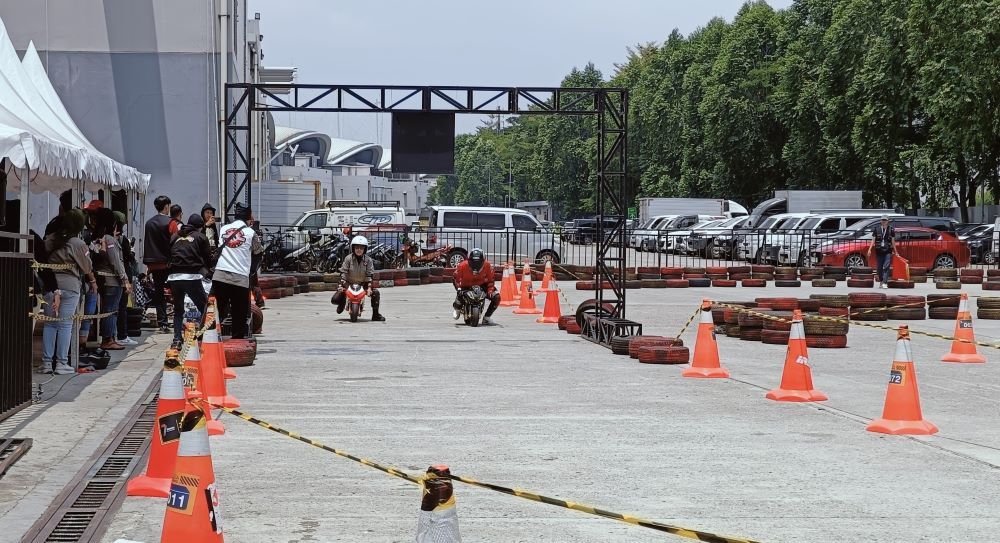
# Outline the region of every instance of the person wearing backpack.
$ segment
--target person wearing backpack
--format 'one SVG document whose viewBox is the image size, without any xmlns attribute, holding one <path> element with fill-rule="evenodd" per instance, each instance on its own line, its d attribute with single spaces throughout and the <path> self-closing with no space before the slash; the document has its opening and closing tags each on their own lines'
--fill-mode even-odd
<svg viewBox="0 0 1000 543">
<path fill-rule="evenodd" d="M 87 245 L 78 237 L 84 226 L 84 216 L 80 210 L 70 210 L 61 214 L 59 220 L 52 223 L 52 232 L 44 237 L 41 254 L 35 254 L 40 262 L 70 266 L 70 269 L 41 269 L 39 275 L 44 287 L 45 315 L 62 320 L 55 322 L 45 322 L 43 328 L 42 361 L 47 373 L 71 374 L 76 372 L 69 364 L 69 352 L 73 336 L 73 317 L 78 311 L 81 294 L 84 284 L 80 277 L 85 275 L 87 284 L 96 291 L 97 285 Z"/>
<path fill-rule="evenodd" d="M 891 277 L 891 268 L 892 258 L 896 251 L 894 242 L 895 230 L 890 224 L 888 216 L 883 215 L 880 220 L 880 224 L 874 227 L 872 243 L 869 247 L 868 252 L 868 258 L 870 263 L 871 253 L 874 248 L 877 260 L 876 274 L 880 283 L 880 287 L 884 289 L 888 288 L 887 283 Z"/>
<path fill-rule="evenodd" d="M 143 262 L 152 278 L 154 285 L 151 301 L 156 310 L 158 328 L 161 333 L 167 333 L 172 332 L 172 328 L 167 325 L 167 315 L 164 291 L 169 273 L 168 268 L 171 246 L 170 242 L 172 233 L 170 231 L 172 221 L 169 212 L 171 201 L 168 196 L 159 196 L 153 201 L 157 214 L 145 223 L 143 245 L 144 245 Z"/>
</svg>

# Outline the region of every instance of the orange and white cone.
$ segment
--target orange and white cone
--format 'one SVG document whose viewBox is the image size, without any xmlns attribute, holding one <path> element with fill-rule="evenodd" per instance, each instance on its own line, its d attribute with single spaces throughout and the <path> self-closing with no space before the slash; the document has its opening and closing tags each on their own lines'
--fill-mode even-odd
<svg viewBox="0 0 1000 543">
<path fill-rule="evenodd" d="M 959 309 L 956 319 L 954 335 L 955 339 L 952 343 L 951 350 L 940 359 L 944 362 L 965 363 L 986 363 L 985 357 L 978 353 L 973 328 L 972 316 L 969 310 L 967 293 L 962 293 Z"/>
<path fill-rule="evenodd" d="M 211 405 L 232 408 L 238 408 L 240 404 L 239 400 L 229 394 L 227 390 L 223 372 L 225 356 L 224 348 L 216 331 L 209 328 L 204 334 L 201 349 L 201 356 L 199 377 L 200 385 L 204 388 L 200 389 Z"/>
<path fill-rule="evenodd" d="M 548 292 L 550 289 L 550 283 L 552 280 L 552 268 L 551 261 L 547 260 L 545 265 L 543 278 L 542 279 L 540 288 L 540 292 Z"/>
<path fill-rule="evenodd" d="M 682 372 L 682 377 L 703 378 L 728 378 L 730 374 L 726 369 L 721 366 L 715 334 L 711 308 L 712 304 L 711 300 L 703 299 L 700 320 L 692 362 L 690 367 Z"/>
<path fill-rule="evenodd" d="M 550 285 L 551 288 L 545 290 L 545 299 L 542 317 L 535 320 L 539 323 L 557 323 L 561 315 L 561 310 L 559 300 L 560 293 L 554 281 Z"/>
<path fill-rule="evenodd" d="M 516 285 L 513 279 L 514 275 L 512 267 L 509 264 L 504 267 L 501 283 L 501 299 L 500 306 L 509 307 L 518 305 L 518 302 L 515 298 Z"/>
<path fill-rule="evenodd" d="M 769 391 L 765 398 L 777 401 L 800 402 L 825 401 L 829 398 L 820 391 L 814 389 L 809 361 L 809 357 L 806 343 L 801 311 L 794 310 L 792 323 L 781 382 L 779 388 Z"/>
<path fill-rule="evenodd" d="M 183 418 L 177 457 L 161 533 L 161 543 L 223 543 L 222 512 L 215 480 L 205 416 L 197 399 Z"/>
<path fill-rule="evenodd" d="M 214 323 L 214 328 L 221 337 L 222 331 L 221 319 L 218 318 L 218 313 L 216 300 L 214 296 L 210 296 L 206 308 L 206 318 L 205 322 L 210 322 L 206 319 L 211 315 Z M 223 357 L 223 375 L 225 379 L 235 379 L 237 375 L 235 371 L 227 366 L 225 362 L 225 357 Z"/>
<path fill-rule="evenodd" d="M 184 386 L 183 367 L 179 359 L 180 354 L 175 348 L 167 351 L 164 362 L 156 411 L 156 423 L 152 429 L 152 437 L 148 462 L 145 473 L 130 480 L 126 486 L 126 495 L 167 498 L 169 495 L 181 432 L 181 422 L 184 415 L 186 404 Z"/>
<path fill-rule="evenodd" d="M 526 315 L 535 315 L 542 314 L 542 311 L 537 308 L 535 300 L 534 293 L 529 290 L 525 291 L 522 291 L 521 299 L 517 308 L 513 310 L 513 314 Z"/>
<path fill-rule="evenodd" d="M 520 285 L 520 295 L 522 298 L 525 294 L 533 289 L 533 285 L 531 271 L 529 264 L 525 261 L 522 271 L 522 279 Z"/>
<path fill-rule="evenodd" d="M 938 429 L 935 425 L 923 419 L 920 403 L 919 392 L 912 354 L 908 326 L 900 325 L 894 359 L 892 363 L 882 418 L 874 420 L 867 427 L 867 431 L 898 435 L 902 434 L 927 435 L 936 433 Z"/>
<path fill-rule="evenodd" d="M 205 395 L 202 391 L 204 384 L 201 378 L 202 372 L 201 357 L 200 348 L 196 342 L 188 350 L 184 361 L 185 383 L 185 391 L 187 399 L 204 399 Z M 226 431 L 222 422 L 218 419 L 214 419 L 210 409 L 205 409 L 208 432 L 210 436 L 224 435 Z M 194 324 L 189 324 L 188 326 L 193 330 Z"/>
<path fill-rule="evenodd" d="M 439 465 L 429 467 L 421 483 L 422 497 L 416 537 L 416 543 L 461 543 L 461 538 L 454 494 L 448 466 Z"/>
</svg>

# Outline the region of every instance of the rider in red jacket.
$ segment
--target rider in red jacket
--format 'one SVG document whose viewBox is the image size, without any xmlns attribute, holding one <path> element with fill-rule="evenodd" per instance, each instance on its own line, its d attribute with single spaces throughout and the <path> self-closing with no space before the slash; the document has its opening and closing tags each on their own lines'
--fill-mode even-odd
<svg viewBox="0 0 1000 543">
<path fill-rule="evenodd" d="M 459 300 L 465 289 L 470 289 L 475 286 L 480 286 L 485 292 L 490 304 L 482 321 L 485 325 L 500 304 L 500 296 L 494 285 L 494 274 L 490 262 L 485 259 L 483 251 L 476 247 L 469 254 L 469 258 L 461 263 L 455 270 L 454 277 L 454 285 L 456 289 L 456 299 L 453 305 L 454 309 L 453 318 L 458 319 L 460 315 L 459 310 L 461 306 Z"/>
</svg>

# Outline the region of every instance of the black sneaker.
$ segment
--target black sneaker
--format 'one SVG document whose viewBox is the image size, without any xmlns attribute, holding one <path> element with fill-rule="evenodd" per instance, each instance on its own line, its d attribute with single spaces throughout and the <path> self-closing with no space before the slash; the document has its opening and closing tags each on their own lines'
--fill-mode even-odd
<svg viewBox="0 0 1000 543">
<path fill-rule="evenodd" d="M 383 322 L 386 320 L 384 316 L 380 314 L 373 314 L 372 319 L 370 319 L 374 322 Z"/>
</svg>

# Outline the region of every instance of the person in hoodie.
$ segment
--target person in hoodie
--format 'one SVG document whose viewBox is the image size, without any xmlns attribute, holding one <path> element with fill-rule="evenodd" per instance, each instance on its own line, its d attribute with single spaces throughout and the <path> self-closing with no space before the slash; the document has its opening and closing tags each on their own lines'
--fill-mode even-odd
<svg viewBox="0 0 1000 543">
<path fill-rule="evenodd" d="M 173 327 L 174 337 L 173 342 L 175 349 L 180 347 L 183 337 L 185 306 L 186 295 L 204 316 L 208 299 L 202 283 L 206 276 L 211 258 L 209 241 L 202 231 L 205 222 L 199 214 L 191 214 L 187 224 L 183 225 L 177 233 L 172 236 L 167 282 L 170 288 L 174 306 Z"/>
<path fill-rule="evenodd" d="M 201 216 L 204 222 L 202 229 L 202 233 L 206 236 L 211 250 L 212 260 L 210 268 L 214 267 L 215 261 L 218 257 L 220 236 L 219 238 L 219 225 L 215 219 L 216 209 L 209 203 L 205 203 L 201 211 Z"/>
</svg>

